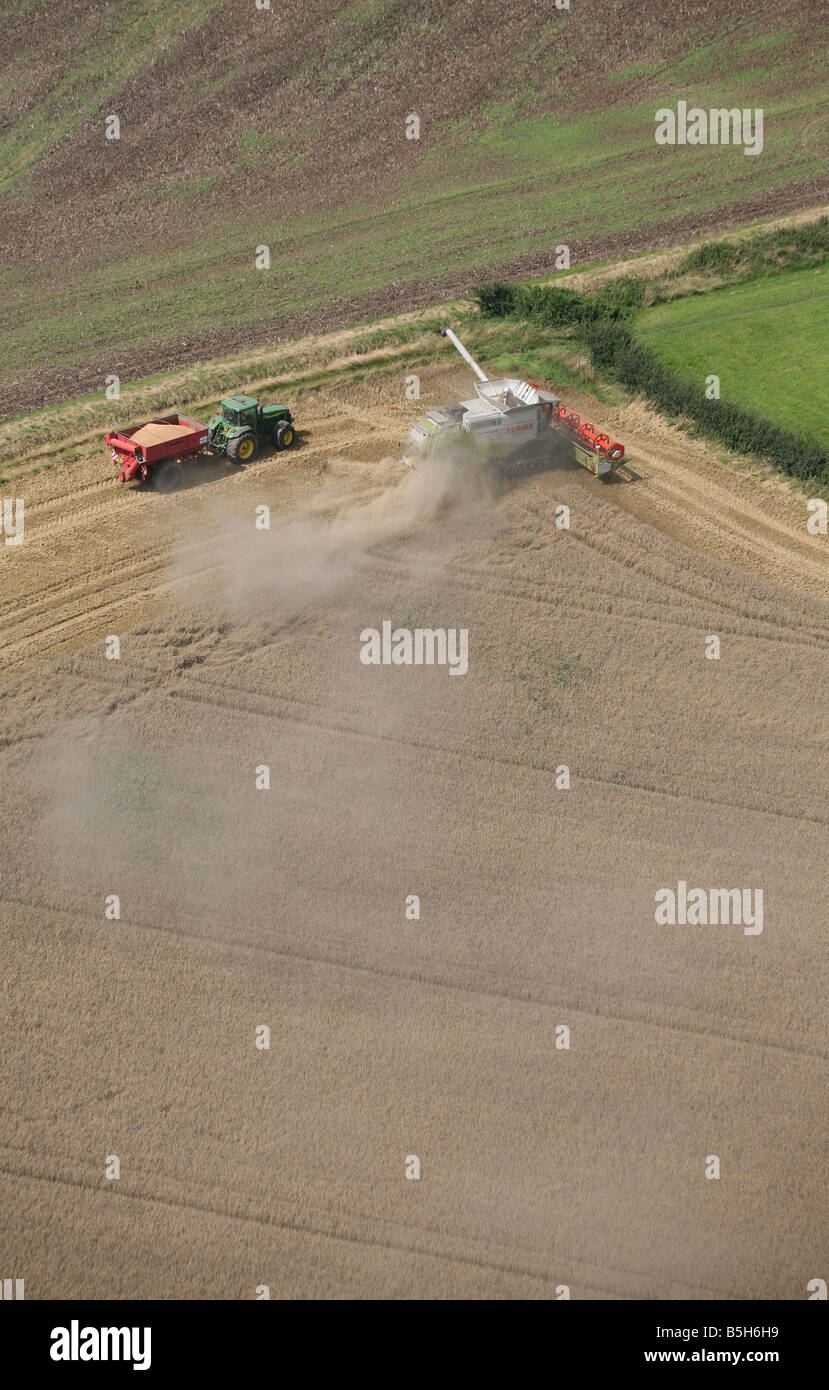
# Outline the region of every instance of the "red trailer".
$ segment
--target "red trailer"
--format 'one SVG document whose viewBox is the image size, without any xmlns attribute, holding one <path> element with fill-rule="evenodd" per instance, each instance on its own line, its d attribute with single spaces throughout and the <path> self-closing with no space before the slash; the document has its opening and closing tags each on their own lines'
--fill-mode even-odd
<svg viewBox="0 0 829 1390">
<path fill-rule="evenodd" d="M 198 457 L 208 446 L 208 426 L 179 413 L 174 413 L 119 431 L 105 433 L 105 442 L 112 450 L 113 459 L 119 469 L 118 478 L 121 482 L 151 478 L 153 486 L 160 492 L 171 492 L 180 485 L 183 471 L 182 465 Z"/>
</svg>

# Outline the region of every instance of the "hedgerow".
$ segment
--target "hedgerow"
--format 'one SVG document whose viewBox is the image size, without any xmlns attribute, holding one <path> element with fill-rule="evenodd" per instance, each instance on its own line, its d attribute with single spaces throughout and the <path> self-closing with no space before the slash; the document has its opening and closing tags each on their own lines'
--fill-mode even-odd
<svg viewBox="0 0 829 1390">
<path fill-rule="evenodd" d="M 732 279 L 745 279 L 784 269 L 804 269 L 819 266 L 829 259 L 829 216 L 825 215 L 815 221 L 792 227 L 782 227 L 735 241 L 725 240 L 704 243 L 685 256 L 672 274 L 676 276 L 694 272 L 712 275 L 725 275 Z"/>
<path fill-rule="evenodd" d="M 791 477 L 829 483 L 829 454 L 825 448 L 809 443 L 750 410 L 719 399 L 710 399 L 701 388 L 682 379 L 647 346 L 636 339 L 629 323 L 644 294 L 645 283 L 633 275 L 609 282 L 594 294 L 586 294 L 561 286 L 515 286 L 497 284 L 481 287 L 476 295 L 481 312 L 486 316 L 526 319 L 543 328 L 571 329 L 588 348 L 594 366 L 604 376 L 614 378 L 627 388 L 640 394 L 666 415 L 690 419 L 701 434 L 739 453 L 762 456 Z"/>
</svg>

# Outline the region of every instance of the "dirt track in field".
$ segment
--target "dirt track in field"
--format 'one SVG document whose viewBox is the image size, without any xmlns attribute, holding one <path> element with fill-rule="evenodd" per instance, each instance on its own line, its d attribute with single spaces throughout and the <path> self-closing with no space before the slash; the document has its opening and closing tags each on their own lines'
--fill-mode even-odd
<svg viewBox="0 0 829 1390">
<path fill-rule="evenodd" d="M 296 406 L 305 435 L 295 452 L 234 473 L 219 464 L 173 499 L 118 487 L 102 449 L 26 480 L 26 542 L 0 551 L 0 811 L 4 1066 L 0 1184 L 8 1273 L 25 1278 L 27 1296 L 251 1297 L 262 1283 L 276 1296 L 554 1297 L 563 1283 L 578 1297 L 800 1297 L 824 1264 L 826 1229 L 821 1217 L 826 1042 L 821 974 L 827 821 L 825 746 L 829 636 L 827 539 L 807 536 L 804 498 L 730 468 L 636 403 L 612 411 L 570 392 L 572 403 L 627 442 L 630 465 L 608 485 L 566 465 L 502 490 L 396 470 L 392 459 L 413 407 L 380 379 L 372 385 L 306 392 Z M 469 671 L 364 667 L 358 660 L 360 630 L 393 624 L 469 628 Z M 681 879 L 690 885 L 764 888 L 764 933 L 746 937 L 739 926 L 657 927 L 653 893 Z M 466 393 L 465 374 L 432 370 L 421 377 L 428 405 Z M 104 659 L 105 635 L 121 635 L 120 661 Z M 119 894 L 121 921 L 104 920 L 104 898 Z M 271 790 L 254 790 L 254 768 L 270 766 Z M 271 531 L 252 525 L 259 504 L 271 506 Z M 409 893 L 421 896 L 421 921 L 403 915 Z M 556 505 L 571 508 L 570 531 L 554 528 Z M 704 659 L 708 634 L 722 640 L 719 662 Z M 704 1179 L 709 1154 L 720 1156 L 721 1180 Z M 260 1024 L 271 1027 L 270 1051 L 253 1047 Z M 410 1154 L 422 1160 L 419 1183 L 403 1175 Z M 109 1154 L 122 1161 L 117 1182 L 103 1176 Z M 556 768 L 567 764 L 573 785 L 556 791 Z M 558 1026 L 571 1028 L 571 1049 L 556 1049 Z"/>
</svg>

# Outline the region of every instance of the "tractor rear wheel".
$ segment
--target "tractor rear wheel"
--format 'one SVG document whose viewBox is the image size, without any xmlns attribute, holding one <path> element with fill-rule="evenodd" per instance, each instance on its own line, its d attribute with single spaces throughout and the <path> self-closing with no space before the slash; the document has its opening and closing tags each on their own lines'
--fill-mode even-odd
<svg viewBox="0 0 829 1390">
<path fill-rule="evenodd" d="M 153 488 L 160 493 L 170 493 L 176 490 L 181 486 L 183 479 L 183 469 L 179 461 L 170 459 L 166 461 L 152 471 L 151 480 Z"/>
<path fill-rule="evenodd" d="M 287 421 L 280 421 L 274 432 L 274 438 L 277 449 L 282 449 L 290 447 L 294 441 L 295 436 L 293 427 L 291 423 Z"/>
<path fill-rule="evenodd" d="M 234 462 L 238 463 L 250 461 L 256 453 L 257 443 L 255 436 L 251 431 L 234 437 L 227 444 L 227 455 Z"/>
</svg>

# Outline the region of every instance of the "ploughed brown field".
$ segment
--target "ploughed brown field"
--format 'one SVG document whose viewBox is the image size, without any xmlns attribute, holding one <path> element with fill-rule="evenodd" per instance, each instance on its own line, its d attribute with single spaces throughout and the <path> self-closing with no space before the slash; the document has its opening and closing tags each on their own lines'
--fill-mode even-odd
<svg viewBox="0 0 829 1390">
<path fill-rule="evenodd" d="M 570 400 L 627 443 L 631 465 L 610 484 L 566 463 L 495 492 L 461 469 L 399 470 L 393 456 L 414 407 L 379 384 L 306 392 L 295 411 L 306 434 L 294 451 L 246 467 L 212 464 L 173 498 L 120 487 L 99 447 L 27 485 L 25 544 L 0 548 L 0 758 L 3 1063 L 0 1192 L 6 1274 L 25 1278 L 26 1297 L 253 1297 L 261 1284 L 275 1297 L 554 1297 L 564 1284 L 575 1298 L 800 1298 L 824 1268 L 826 1225 L 821 1201 L 826 1042 L 821 978 L 826 918 L 827 539 L 806 535 L 806 499 L 734 471 L 635 404 L 614 411 L 570 392 Z M 469 670 L 362 665 L 359 632 L 387 621 L 401 628 L 469 628 Z M 763 934 L 748 936 L 740 925 L 657 926 L 654 893 L 682 880 L 692 887 L 764 890 Z M 465 373 L 423 372 L 428 405 L 469 392 Z M 271 530 L 254 528 L 255 508 L 271 506 Z M 106 660 L 105 637 L 120 635 L 120 660 Z M 720 661 L 705 659 L 708 636 L 720 636 Z M 558 505 L 570 507 L 570 530 L 555 529 Z M 705 1179 L 708 1156 L 720 1157 L 720 1180 Z M 110 894 L 120 897 L 120 921 L 104 916 Z M 420 920 L 406 919 L 409 894 L 420 896 Z M 254 787 L 260 766 L 270 767 L 270 790 Z M 270 1028 L 270 1050 L 254 1046 L 259 1026 Z M 109 1155 L 120 1158 L 120 1179 L 104 1176 Z M 406 1179 L 410 1155 L 420 1158 L 420 1181 Z M 570 790 L 555 788 L 560 766 L 570 768 Z"/>
<path fill-rule="evenodd" d="M 826 115 L 826 4 L 817 0 L 681 0 L 666 13 L 666 0 L 577 0 L 563 9 L 546 0 L 524 0 L 519 17 L 506 14 L 501 0 L 279 0 L 267 9 L 228 0 L 30 0 L 5 7 L 0 41 L 0 421 L 106 389 L 113 374 L 124 384 L 251 348 L 433 305 L 491 280 L 553 274 L 564 244 L 576 269 L 813 207 L 829 199 L 829 126 Z M 654 113 L 681 100 L 707 110 L 764 111 L 763 158 L 745 158 L 743 149 L 656 145 Z M 270 248 L 270 270 L 257 269 L 263 246 Z"/>
</svg>

